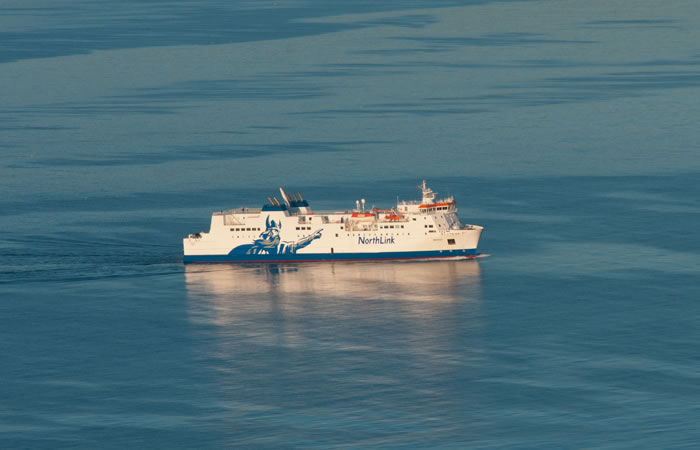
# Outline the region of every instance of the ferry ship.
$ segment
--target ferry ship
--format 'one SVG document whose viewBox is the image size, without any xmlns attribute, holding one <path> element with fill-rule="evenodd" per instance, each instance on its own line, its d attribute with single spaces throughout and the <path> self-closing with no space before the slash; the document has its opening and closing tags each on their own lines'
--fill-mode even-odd
<svg viewBox="0 0 700 450">
<path fill-rule="evenodd" d="M 436 200 L 437 193 L 431 190 L 424 179 L 420 187 L 423 198 L 419 201 L 397 201 L 396 206 L 388 209 L 365 209 L 365 199 L 356 200 L 354 210 L 313 212 L 301 193 L 288 194 L 280 187 L 281 202 L 276 196 L 268 197 L 268 203 L 258 209 L 241 208 L 213 213 L 209 232 L 192 233 L 183 240 L 185 263 L 273 263 L 311 261 L 440 259 L 464 259 L 478 256 L 477 248 L 483 227 L 476 225 L 463 225 L 457 216 L 456 202 L 452 196 Z"/>
</svg>

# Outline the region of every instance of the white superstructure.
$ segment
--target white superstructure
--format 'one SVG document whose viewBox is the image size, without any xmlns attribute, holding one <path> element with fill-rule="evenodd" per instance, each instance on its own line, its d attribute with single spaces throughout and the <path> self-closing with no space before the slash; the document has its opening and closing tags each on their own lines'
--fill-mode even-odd
<svg viewBox="0 0 700 450">
<path fill-rule="evenodd" d="M 422 197 L 421 201 L 403 201 L 389 209 L 365 209 L 365 199 L 356 201 L 354 210 L 327 212 L 313 212 L 300 193 L 288 194 L 280 187 L 281 202 L 275 197 L 268 198 L 269 203 L 259 209 L 242 208 L 213 213 L 209 232 L 190 234 L 184 241 L 184 262 L 271 262 L 376 259 L 455 258 L 474 257 L 483 227 L 475 225 L 462 225 L 457 216 L 456 202 L 452 197 L 436 200 L 436 194 L 423 181 L 421 187 Z"/>
</svg>

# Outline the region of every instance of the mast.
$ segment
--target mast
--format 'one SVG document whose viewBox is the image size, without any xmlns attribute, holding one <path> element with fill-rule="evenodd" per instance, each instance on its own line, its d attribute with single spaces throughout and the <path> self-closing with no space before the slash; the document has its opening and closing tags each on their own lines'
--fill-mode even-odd
<svg viewBox="0 0 700 450">
<path fill-rule="evenodd" d="M 426 182 L 426 180 L 422 180 L 422 183 L 420 187 L 422 191 L 422 199 L 421 203 L 424 204 L 433 204 L 435 198 L 437 194 L 437 192 L 433 192 L 432 189 L 428 188 Z"/>
</svg>

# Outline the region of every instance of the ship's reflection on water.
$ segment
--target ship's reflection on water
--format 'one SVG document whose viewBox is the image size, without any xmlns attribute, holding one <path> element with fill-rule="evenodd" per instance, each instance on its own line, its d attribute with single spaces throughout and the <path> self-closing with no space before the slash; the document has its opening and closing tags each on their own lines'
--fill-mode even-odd
<svg viewBox="0 0 700 450">
<path fill-rule="evenodd" d="M 190 304 L 191 319 L 195 322 L 214 324 L 242 337 L 249 326 L 252 337 L 286 337 L 315 334 L 329 326 L 343 326 L 363 328 L 363 333 L 374 332 L 379 333 L 402 324 L 409 328 L 396 330 L 400 332 L 415 332 L 421 328 L 424 332 L 438 334 L 472 324 L 477 315 L 480 293 L 480 267 L 478 261 L 436 261 L 432 262 L 391 262 L 315 263 L 288 265 L 187 265 L 185 275 Z M 431 321 L 449 322 L 462 319 L 467 323 L 437 323 L 429 325 Z M 289 328 L 300 327 L 295 334 Z M 382 328 L 372 330 L 372 324 Z"/>
<path fill-rule="evenodd" d="M 280 265 L 187 265 L 185 274 L 188 292 L 192 298 L 207 298 L 216 303 L 221 302 L 235 309 L 237 302 L 252 297 L 284 296 L 289 297 L 347 298 L 362 299 L 430 302 L 444 302 L 474 300 L 479 288 L 480 267 L 477 261 L 433 261 L 429 262 L 391 262 L 315 263 Z"/>
<path fill-rule="evenodd" d="M 195 351 L 207 371 L 203 383 L 210 383 L 217 394 L 216 407 L 227 411 L 221 414 L 239 427 L 242 419 L 264 428 L 272 435 L 287 439 L 321 428 L 368 431 L 381 436 L 391 430 L 404 432 L 409 440 L 435 427 L 435 420 L 463 409 L 465 402 L 464 374 L 475 377 L 484 358 L 480 335 L 480 267 L 477 261 L 390 263 L 328 263 L 269 266 L 188 265 L 185 273 Z M 232 438 L 237 445 L 252 444 L 241 435 Z M 366 411 L 363 418 L 356 416 L 359 410 Z"/>
</svg>

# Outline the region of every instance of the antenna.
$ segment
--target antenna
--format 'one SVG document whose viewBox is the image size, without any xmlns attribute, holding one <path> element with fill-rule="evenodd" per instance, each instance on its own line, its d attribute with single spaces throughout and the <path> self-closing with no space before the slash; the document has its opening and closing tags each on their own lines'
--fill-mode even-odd
<svg viewBox="0 0 700 450">
<path fill-rule="evenodd" d="M 301 201 L 303 202 L 304 201 L 302 196 L 301 196 L 300 192 L 297 192 L 298 195 L 300 200 Z"/>
<path fill-rule="evenodd" d="M 269 204 L 274 205 L 274 203 L 272 199 L 270 198 L 272 197 L 268 197 Z"/>
<path fill-rule="evenodd" d="M 281 206 L 280 202 L 275 198 L 277 197 L 273 197 L 273 199 L 277 206 L 281 207 Z"/>
</svg>

